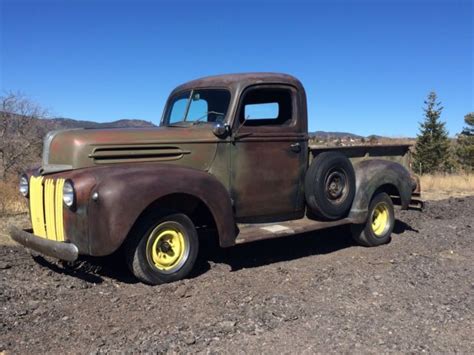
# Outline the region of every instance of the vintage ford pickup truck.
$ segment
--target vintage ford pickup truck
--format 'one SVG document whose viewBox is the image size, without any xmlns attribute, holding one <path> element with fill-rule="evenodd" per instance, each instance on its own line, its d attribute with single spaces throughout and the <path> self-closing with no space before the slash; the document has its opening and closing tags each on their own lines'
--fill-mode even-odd
<svg viewBox="0 0 474 355">
<path fill-rule="evenodd" d="M 213 231 L 221 248 L 262 239 L 287 236 L 345 224 L 351 225 L 352 235 L 360 245 L 375 246 L 389 242 L 394 223 L 394 203 L 406 209 L 412 201 L 412 195 L 419 195 L 418 179 L 409 172 L 410 158 L 408 146 L 310 147 L 308 143 L 306 94 L 301 82 L 289 75 L 268 73 L 251 73 L 207 77 L 186 83 L 176 88 L 169 97 L 158 128 L 142 129 L 79 129 L 50 132 L 45 138 L 42 167 L 25 172 L 20 178 L 20 192 L 29 202 L 33 231 L 20 230 L 12 225 L 9 233 L 14 240 L 39 253 L 68 261 L 74 261 L 82 255 L 103 256 L 122 250 L 129 268 L 138 279 L 150 284 L 171 282 L 186 277 L 194 266 L 199 250 L 201 231 Z"/>
</svg>

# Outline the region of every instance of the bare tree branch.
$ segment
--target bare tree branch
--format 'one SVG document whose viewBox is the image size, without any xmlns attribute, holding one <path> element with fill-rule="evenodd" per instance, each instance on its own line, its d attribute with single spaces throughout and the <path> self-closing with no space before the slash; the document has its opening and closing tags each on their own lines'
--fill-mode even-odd
<svg viewBox="0 0 474 355">
<path fill-rule="evenodd" d="M 43 132 L 39 119 L 43 118 L 47 116 L 47 112 L 38 105 L 30 100 L 20 93 L 9 92 L 0 98 L 0 180 L 4 179 L 8 176 L 18 172 L 27 165 L 32 163 L 38 161 L 41 148 L 41 143 Z"/>
</svg>

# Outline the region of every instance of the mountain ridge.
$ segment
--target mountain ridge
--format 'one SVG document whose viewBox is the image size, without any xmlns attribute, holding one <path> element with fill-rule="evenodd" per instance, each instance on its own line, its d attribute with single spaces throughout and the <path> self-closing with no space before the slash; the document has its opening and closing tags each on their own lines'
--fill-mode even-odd
<svg viewBox="0 0 474 355">
<path fill-rule="evenodd" d="M 98 122 L 86 120 L 78 120 L 70 118 L 64 118 L 61 117 L 57 118 L 45 118 L 39 119 L 49 125 L 54 126 L 58 129 L 79 128 L 141 128 L 158 127 L 151 122 L 139 119 L 121 119 L 113 121 L 107 122 Z"/>
<path fill-rule="evenodd" d="M 148 128 L 159 127 L 152 122 L 140 119 L 129 119 L 125 118 L 106 122 L 98 122 L 90 120 L 79 120 L 71 118 L 60 117 L 46 118 L 29 118 L 31 117 L 12 114 L 11 117 L 20 116 L 27 119 L 32 119 L 36 124 L 40 126 L 40 130 L 46 133 L 48 131 L 55 130 L 85 128 L 96 129 L 115 128 Z M 351 139 L 358 140 L 372 136 L 378 139 L 385 138 L 385 137 L 378 135 L 370 135 L 366 137 L 354 133 L 339 131 L 319 131 L 308 132 L 310 139 L 328 140 L 329 139 Z"/>
<path fill-rule="evenodd" d="M 51 125 L 58 126 L 57 129 L 80 128 L 146 128 L 159 127 L 150 121 L 138 119 L 123 119 L 107 122 L 98 122 L 86 120 L 78 120 L 70 118 L 45 118 L 41 120 L 49 121 Z M 334 139 L 341 138 L 347 138 L 360 139 L 365 137 L 363 136 L 349 132 L 331 131 L 316 131 L 307 133 L 312 138 L 330 138 Z M 375 135 L 376 138 L 381 138 L 382 136 Z"/>
</svg>

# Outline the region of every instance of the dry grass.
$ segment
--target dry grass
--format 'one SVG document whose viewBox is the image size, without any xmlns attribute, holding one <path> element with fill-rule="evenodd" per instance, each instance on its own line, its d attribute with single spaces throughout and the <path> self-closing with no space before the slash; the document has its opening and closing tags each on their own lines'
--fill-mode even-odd
<svg viewBox="0 0 474 355">
<path fill-rule="evenodd" d="M 0 216 L 5 215 L 12 215 L 27 212 L 27 205 L 25 199 L 22 198 L 19 193 L 18 188 L 16 181 L 10 181 L 4 182 L 0 181 Z"/>
<path fill-rule="evenodd" d="M 462 173 L 458 174 L 441 174 L 425 175 L 421 176 L 421 184 L 422 196 L 426 199 L 440 199 L 453 196 L 455 197 L 460 196 L 474 195 L 474 174 L 467 174 Z"/>
</svg>

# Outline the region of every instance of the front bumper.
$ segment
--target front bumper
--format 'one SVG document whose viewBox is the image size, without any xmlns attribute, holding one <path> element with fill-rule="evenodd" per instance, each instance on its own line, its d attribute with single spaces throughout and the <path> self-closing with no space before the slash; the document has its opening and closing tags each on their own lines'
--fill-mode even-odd
<svg viewBox="0 0 474 355">
<path fill-rule="evenodd" d="M 44 255 L 67 261 L 74 261 L 78 259 L 79 253 L 77 246 L 71 243 L 66 242 L 62 242 L 46 239 L 35 235 L 29 232 L 25 231 L 13 226 L 9 228 L 10 237 L 17 242 L 30 249 Z"/>
<path fill-rule="evenodd" d="M 419 193 L 412 193 L 412 196 L 410 202 L 409 207 L 414 208 L 421 210 L 425 209 L 424 208 L 424 202 L 421 198 L 421 194 Z"/>
</svg>

